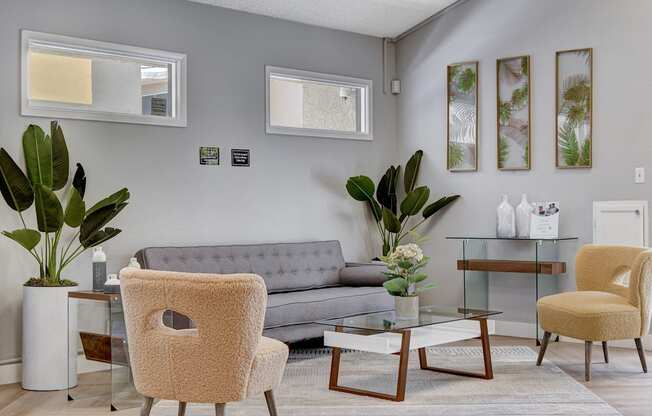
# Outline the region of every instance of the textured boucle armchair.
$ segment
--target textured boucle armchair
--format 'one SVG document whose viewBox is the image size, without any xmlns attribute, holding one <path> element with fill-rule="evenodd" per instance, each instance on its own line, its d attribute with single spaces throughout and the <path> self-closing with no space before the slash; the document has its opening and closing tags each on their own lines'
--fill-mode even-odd
<svg viewBox="0 0 652 416">
<path fill-rule="evenodd" d="M 154 399 L 179 400 L 179 414 L 184 415 L 186 403 L 216 403 L 216 415 L 223 415 L 225 403 L 239 401 L 250 396 L 265 393 L 271 416 L 276 415 L 272 390 L 280 384 L 288 355 L 288 348 L 284 343 L 262 336 L 267 293 L 263 279 L 252 274 L 219 275 L 156 271 L 128 268 L 121 271 L 121 288 L 135 388 L 146 398 L 141 415 L 149 415 Z M 196 327 L 192 329 L 176 330 L 163 325 L 164 311 L 175 311 L 190 318 Z"/>
<path fill-rule="evenodd" d="M 552 333 L 583 340 L 585 341 L 585 379 L 589 382 L 591 375 L 591 351 L 593 341 L 601 341 L 605 360 L 608 363 L 607 342 L 613 340 L 634 339 L 637 348 L 643 371 L 647 372 L 646 360 L 641 340 L 649 331 L 652 312 L 652 250 L 642 247 L 606 245 L 584 245 L 577 254 L 576 263 L 576 279 L 577 291 L 558 294 L 544 297 L 539 300 L 537 306 L 540 324 L 545 332 L 537 362 L 540 366 Z"/>
</svg>

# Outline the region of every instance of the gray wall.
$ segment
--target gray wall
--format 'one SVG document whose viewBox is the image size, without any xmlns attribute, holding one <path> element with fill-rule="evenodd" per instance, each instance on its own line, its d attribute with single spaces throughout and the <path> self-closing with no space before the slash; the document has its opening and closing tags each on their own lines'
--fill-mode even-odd
<svg viewBox="0 0 652 416">
<path fill-rule="evenodd" d="M 652 155 L 650 100 L 652 89 L 649 72 L 652 65 L 652 56 L 648 53 L 652 30 L 648 18 L 652 11 L 652 2 L 645 0 L 612 1 L 608 0 L 468 0 L 400 42 L 398 46 L 398 68 L 403 87 L 398 106 L 398 135 L 401 158 L 406 159 L 415 149 L 422 148 L 426 154 L 421 179 L 432 185 L 436 193 L 460 193 L 463 197 L 427 232 L 431 239 L 427 250 L 434 258 L 428 272 L 439 282 L 439 288 L 429 292 L 427 299 L 442 303 L 457 304 L 462 295 L 461 273 L 455 271 L 453 259 L 459 254 L 459 244 L 443 240 L 446 235 L 493 235 L 495 231 L 495 210 L 501 193 L 509 194 L 512 204 L 518 204 L 521 192 L 527 192 L 531 200 L 559 200 L 562 208 L 560 230 L 562 234 L 580 236 L 580 244 L 592 241 L 592 200 L 650 199 L 650 184 L 636 185 L 633 180 L 634 168 L 641 165 L 649 169 Z M 594 168 L 584 170 L 560 170 L 555 168 L 554 142 L 555 134 L 555 51 L 583 47 L 594 47 Z M 498 172 L 496 166 L 496 58 L 527 54 L 531 55 L 532 87 L 532 143 L 533 169 L 528 172 Z M 479 59 L 479 171 L 475 173 L 448 173 L 445 167 L 446 86 L 445 69 L 447 64 Z M 491 283 L 498 302 L 492 306 L 509 310 L 516 321 L 521 316 L 531 317 L 530 307 L 520 301 L 531 294 L 532 280 L 503 279 Z M 565 289 L 575 288 L 571 271 L 559 284 Z"/>
<path fill-rule="evenodd" d="M 73 160 L 84 162 L 88 176 L 87 201 L 93 201 L 122 186 L 128 186 L 132 194 L 131 203 L 115 224 L 125 232 L 106 246 L 110 272 L 117 272 L 137 249 L 145 246 L 334 239 L 341 240 L 347 260 L 364 260 L 370 257 L 375 236 L 368 233 L 368 226 L 361 221 L 363 205 L 351 202 L 343 189 L 347 176 L 366 172 L 376 177 L 396 150 L 396 98 L 382 94 L 382 44 L 380 39 L 282 21 L 178 0 L 120 0 L 3 1 L 0 14 L 0 143 L 13 155 L 22 155 L 19 138 L 29 122 L 47 126 L 48 120 L 19 116 L 19 32 L 21 28 L 187 53 L 188 57 L 188 128 L 172 128 L 67 120 L 62 121 Z M 275 65 L 372 79 L 374 83 L 374 142 L 367 142 L 264 135 L 264 65 Z M 28 255 L 5 239 L 0 239 L 0 361 L 20 356 L 20 326 L 21 284 L 37 271 Z M 198 147 L 221 146 L 223 166 L 205 167 L 198 165 Z M 90 253 L 81 257 L 64 275 L 90 286 Z M 251 148 L 252 168 L 230 167 L 230 148 Z M 0 229 L 18 228 L 18 220 L 4 206 L 0 211 Z"/>
</svg>

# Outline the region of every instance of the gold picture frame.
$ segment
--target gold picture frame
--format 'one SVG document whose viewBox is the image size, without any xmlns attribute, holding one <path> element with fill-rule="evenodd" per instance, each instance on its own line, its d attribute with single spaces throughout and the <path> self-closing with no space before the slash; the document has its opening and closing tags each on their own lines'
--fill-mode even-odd
<svg viewBox="0 0 652 416">
<path fill-rule="evenodd" d="M 497 94 L 496 129 L 497 169 L 503 171 L 530 170 L 532 165 L 531 148 L 531 68 L 529 55 L 524 55 L 496 59 L 496 88 Z"/>
<path fill-rule="evenodd" d="M 448 65 L 446 69 L 447 96 L 446 123 L 446 148 L 447 170 L 453 172 L 478 171 L 478 86 L 479 82 L 478 61 L 467 61 Z"/>
<path fill-rule="evenodd" d="M 574 169 L 591 168 L 593 164 L 592 156 L 593 140 L 593 48 L 588 48 L 564 50 L 556 52 L 555 91 L 555 159 L 556 167 L 562 169 Z"/>
</svg>

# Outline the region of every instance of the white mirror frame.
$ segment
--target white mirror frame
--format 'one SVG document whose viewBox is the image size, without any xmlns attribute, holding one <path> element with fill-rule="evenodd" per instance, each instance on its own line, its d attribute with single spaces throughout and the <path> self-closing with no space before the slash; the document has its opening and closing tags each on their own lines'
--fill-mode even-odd
<svg viewBox="0 0 652 416">
<path fill-rule="evenodd" d="M 294 69 L 271 66 L 265 66 L 266 108 L 266 134 L 275 134 L 342 139 L 372 141 L 373 139 L 373 119 L 372 115 L 373 111 L 372 101 L 373 91 L 373 84 L 371 80 Z M 360 105 L 364 110 L 364 115 L 360 121 L 365 128 L 365 132 L 353 132 L 321 129 L 301 128 L 271 125 L 270 108 L 270 79 L 272 75 L 278 75 L 296 78 L 309 81 L 320 82 L 332 84 L 333 83 L 358 88 L 362 88 L 366 93 L 361 99 Z"/>
<path fill-rule="evenodd" d="M 43 117 L 55 119 L 76 119 L 141 124 L 180 127 L 187 127 L 187 98 L 186 93 L 187 67 L 187 55 L 165 51 L 72 37 L 26 30 L 21 30 L 21 115 Z M 31 104 L 29 100 L 28 54 L 30 45 L 43 46 L 54 49 L 84 52 L 88 52 L 97 55 L 118 56 L 127 58 L 171 64 L 171 89 L 173 93 L 172 106 L 174 116 L 170 117 L 146 115 L 129 114 L 114 112 L 78 109 L 45 107 Z"/>
</svg>

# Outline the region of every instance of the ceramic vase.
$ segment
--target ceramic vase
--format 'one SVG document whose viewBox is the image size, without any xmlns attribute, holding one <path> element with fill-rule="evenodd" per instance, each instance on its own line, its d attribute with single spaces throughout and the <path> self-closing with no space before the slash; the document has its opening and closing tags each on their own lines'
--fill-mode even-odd
<svg viewBox="0 0 652 416">
<path fill-rule="evenodd" d="M 516 236 L 515 213 L 514 207 L 509 203 L 507 195 L 503 195 L 500 203 L 497 208 L 497 237 L 502 238 L 513 238 Z"/>
<path fill-rule="evenodd" d="M 527 199 L 527 195 L 524 193 L 519 204 L 516 208 L 516 226 L 517 234 L 518 238 L 530 238 L 530 215 L 534 209 L 531 203 L 529 203 Z"/>
<path fill-rule="evenodd" d="M 419 300 L 418 296 L 407 296 L 403 297 L 399 296 L 394 296 L 395 304 L 395 311 L 397 319 L 414 319 L 418 317 L 419 311 Z"/>
</svg>

